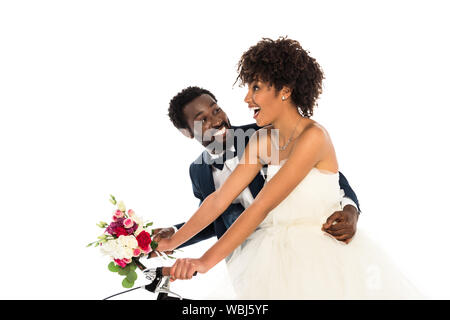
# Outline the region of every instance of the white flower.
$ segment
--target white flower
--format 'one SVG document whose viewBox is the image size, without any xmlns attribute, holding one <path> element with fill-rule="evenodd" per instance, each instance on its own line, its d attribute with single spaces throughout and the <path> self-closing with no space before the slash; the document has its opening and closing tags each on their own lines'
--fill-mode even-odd
<svg viewBox="0 0 450 320">
<path fill-rule="evenodd" d="M 122 252 L 123 254 L 122 259 L 124 258 L 131 259 L 133 256 L 133 249 L 132 249 L 128 247 L 124 247 Z"/>
<path fill-rule="evenodd" d="M 126 207 L 123 201 L 120 201 L 118 204 L 118 209 L 123 212 L 124 212 L 126 211 Z"/>
<path fill-rule="evenodd" d="M 135 237 L 132 235 L 127 236 L 121 235 L 118 239 L 110 240 L 104 243 L 101 248 L 102 253 L 111 257 L 114 259 L 121 259 L 125 258 L 130 259 L 133 257 L 133 250 L 138 247 L 138 243 Z"/>
<path fill-rule="evenodd" d="M 144 220 L 140 217 L 136 215 L 133 215 L 131 218 L 134 222 L 138 224 L 138 225 L 143 227 L 144 223 Z"/>
<path fill-rule="evenodd" d="M 117 258 L 117 256 L 120 250 L 120 246 L 117 241 L 118 240 L 109 240 L 102 245 L 101 250 L 105 255 L 112 256 L 115 258 Z"/>
<path fill-rule="evenodd" d="M 135 237 L 132 235 L 127 236 L 121 235 L 118 239 L 119 244 L 123 247 L 129 248 L 130 249 L 134 249 L 138 247 L 138 243 Z"/>
</svg>

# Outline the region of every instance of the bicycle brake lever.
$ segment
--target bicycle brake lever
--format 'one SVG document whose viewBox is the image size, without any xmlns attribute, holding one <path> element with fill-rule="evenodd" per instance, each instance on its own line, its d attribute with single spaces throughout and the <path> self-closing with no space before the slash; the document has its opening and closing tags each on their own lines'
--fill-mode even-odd
<svg viewBox="0 0 450 320">
<path fill-rule="evenodd" d="M 148 280 L 152 281 L 151 283 L 145 286 L 145 289 L 151 292 L 156 293 L 165 293 L 174 295 L 181 299 L 183 298 L 178 294 L 170 290 L 170 276 L 163 276 L 162 271 L 162 267 L 159 267 L 155 269 L 148 269 L 142 270 Z"/>
<path fill-rule="evenodd" d="M 159 282 L 159 283 L 155 290 L 155 294 L 156 292 L 161 293 L 159 292 L 164 293 L 171 294 L 177 297 L 181 300 L 183 299 L 180 295 L 170 290 L 170 277 L 166 276 Z"/>
</svg>

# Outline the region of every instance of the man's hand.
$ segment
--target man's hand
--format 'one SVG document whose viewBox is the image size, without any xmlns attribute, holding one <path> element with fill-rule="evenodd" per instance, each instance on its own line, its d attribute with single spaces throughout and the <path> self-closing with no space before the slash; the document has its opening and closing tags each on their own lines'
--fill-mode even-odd
<svg viewBox="0 0 450 320">
<path fill-rule="evenodd" d="M 167 228 L 163 228 L 153 229 L 153 233 L 155 236 L 153 240 L 157 242 L 158 242 L 162 239 L 166 238 L 170 238 L 175 232 L 175 230 L 171 227 Z"/>
<path fill-rule="evenodd" d="M 357 227 L 356 227 L 359 216 L 357 209 L 351 205 L 346 205 L 342 211 L 337 211 L 332 214 L 322 226 L 322 231 L 326 232 L 332 236 L 336 239 L 343 242 L 347 244 L 351 241 L 356 232 Z"/>
<path fill-rule="evenodd" d="M 163 228 L 153 229 L 153 233 L 155 236 L 153 239 L 153 241 L 160 242 L 161 239 L 169 239 L 175 232 L 173 228 L 171 227 L 167 228 Z M 157 255 L 153 250 L 149 255 L 150 258 L 156 257 Z M 172 251 L 167 251 L 166 254 L 171 254 L 174 252 Z"/>
</svg>

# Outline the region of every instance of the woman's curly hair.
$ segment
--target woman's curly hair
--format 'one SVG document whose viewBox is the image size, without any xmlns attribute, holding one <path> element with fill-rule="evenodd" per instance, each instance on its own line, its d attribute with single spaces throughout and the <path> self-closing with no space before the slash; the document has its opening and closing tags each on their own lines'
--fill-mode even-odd
<svg viewBox="0 0 450 320">
<path fill-rule="evenodd" d="M 303 116 L 308 117 L 312 116 L 314 107 L 317 103 L 318 96 L 322 93 L 322 81 L 324 77 L 322 69 L 315 59 L 308 55 L 309 52 L 303 49 L 298 41 L 282 37 L 276 40 L 264 38 L 255 45 L 249 48 L 242 56 L 238 64 L 238 75 L 236 82 L 240 79 L 240 85 L 249 84 L 256 80 L 267 82 L 275 87 L 278 93 L 284 85 L 291 89 L 291 98 L 294 104 L 300 109 Z"/>
</svg>

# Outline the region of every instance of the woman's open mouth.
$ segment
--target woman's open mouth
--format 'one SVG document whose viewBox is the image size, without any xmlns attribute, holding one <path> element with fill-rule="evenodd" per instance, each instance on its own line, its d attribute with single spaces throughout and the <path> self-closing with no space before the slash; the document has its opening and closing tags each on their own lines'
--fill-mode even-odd
<svg viewBox="0 0 450 320">
<path fill-rule="evenodd" d="M 253 118 L 256 119 L 260 112 L 261 108 L 259 107 L 250 107 L 251 111 L 252 109 L 254 113 Z"/>
</svg>

